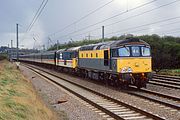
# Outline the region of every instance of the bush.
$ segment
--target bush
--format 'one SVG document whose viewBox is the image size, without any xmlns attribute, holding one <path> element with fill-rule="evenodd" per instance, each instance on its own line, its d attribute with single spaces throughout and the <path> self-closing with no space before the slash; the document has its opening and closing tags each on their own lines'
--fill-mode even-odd
<svg viewBox="0 0 180 120">
<path fill-rule="evenodd" d="M 7 58 L 7 54 L 1 53 L 0 54 L 0 60 L 8 59 Z"/>
</svg>

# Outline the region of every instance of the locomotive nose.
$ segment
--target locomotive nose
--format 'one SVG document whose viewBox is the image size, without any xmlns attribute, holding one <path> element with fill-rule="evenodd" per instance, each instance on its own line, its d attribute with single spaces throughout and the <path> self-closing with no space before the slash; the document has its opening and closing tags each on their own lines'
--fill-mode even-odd
<svg viewBox="0 0 180 120">
<path fill-rule="evenodd" d="M 138 73 L 151 72 L 151 59 L 142 58 L 134 59 L 136 58 L 132 58 L 130 59 L 120 59 L 116 62 L 118 62 L 118 66 L 117 69 L 118 67 L 118 72 L 123 73 Z"/>
<path fill-rule="evenodd" d="M 140 64 L 137 62 L 135 63 L 135 67 L 139 67 Z"/>
</svg>

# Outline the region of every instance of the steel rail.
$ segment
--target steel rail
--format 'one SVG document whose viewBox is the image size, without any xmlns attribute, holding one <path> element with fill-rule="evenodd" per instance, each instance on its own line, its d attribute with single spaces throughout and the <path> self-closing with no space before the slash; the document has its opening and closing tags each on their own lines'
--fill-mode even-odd
<svg viewBox="0 0 180 120">
<path fill-rule="evenodd" d="M 180 89 L 180 86 L 176 85 L 173 85 L 165 83 L 153 81 L 149 81 L 148 84 L 151 84 L 165 87 L 169 88 Z"/>
<path fill-rule="evenodd" d="M 124 91 L 127 93 L 131 95 L 137 96 L 141 98 L 145 99 L 161 104 L 175 109 L 180 110 L 180 105 L 175 104 L 178 102 L 180 102 L 180 98 L 172 96 L 166 95 L 161 93 L 148 90 L 144 89 L 138 90 L 133 87 L 130 88 L 134 91 Z M 150 94 L 160 97 L 166 98 L 173 101 L 175 103 L 170 103 L 168 100 L 168 102 L 156 99 L 157 98 L 153 98 L 146 95 L 144 95 L 144 93 L 147 94 L 147 93 Z"/>
<path fill-rule="evenodd" d="M 123 119 L 123 118 L 114 113 L 111 112 L 105 108 L 91 101 L 83 96 L 82 96 L 78 93 L 72 90 L 71 89 L 64 86 L 50 78 L 46 76 L 41 73 L 34 70 L 34 69 L 38 69 L 38 70 L 50 75 L 54 76 L 55 77 L 63 80 L 77 86 L 86 90 L 96 95 L 101 96 L 101 97 L 117 104 L 120 105 L 124 106 L 129 109 L 137 112 L 148 117 L 149 118 L 151 118 L 159 120 L 163 120 L 166 119 L 161 117 L 148 112 L 133 106 L 121 101 L 111 97 L 111 96 L 103 94 L 99 92 L 95 91 L 91 89 L 78 84 L 61 77 L 54 74 L 38 68 L 33 66 L 30 67 L 26 65 L 22 65 L 32 70 L 46 78 L 50 80 L 56 84 L 60 86 L 74 94 L 87 102 L 101 110 L 112 117 L 119 120 Z"/>
</svg>

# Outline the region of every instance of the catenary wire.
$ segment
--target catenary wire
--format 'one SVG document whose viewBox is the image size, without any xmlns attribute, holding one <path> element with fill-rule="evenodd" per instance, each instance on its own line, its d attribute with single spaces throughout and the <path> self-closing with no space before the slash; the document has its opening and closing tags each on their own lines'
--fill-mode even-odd
<svg viewBox="0 0 180 120">
<path fill-rule="evenodd" d="M 158 25 L 158 27 L 161 27 L 162 25 L 162 27 L 175 24 L 180 23 L 180 21 L 176 21 L 176 22 L 167 23 L 167 24 Z M 145 28 L 137 30 L 136 30 L 125 32 L 128 33 L 132 33 L 146 30 L 149 30 L 149 28 Z M 108 37 L 108 34 L 113 33 L 111 32 L 109 33 L 107 33 L 106 37 Z M 162 29 L 160 28 L 156 28 L 155 30 L 158 29 Z M 101 35 L 100 35 L 96 37 L 101 37 Z M 79 34 L 79 36 L 82 35 L 84 34 Z M 110 34 L 109 36 L 111 36 Z M 131 30 L 131 29 L 130 28 L 130 30 Z"/>
<path fill-rule="evenodd" d="M 143 12 L 132 16 L 126 18 L 116 22 L 106 25 L 106 27 L 111 26 L 118 23 L 125 21 L 132 18 L 137 17 L 142 15 L 153 11 L 159 9 L 163 7 L 168 6 L 177 2 L 180 2 L 180 0 L 176 0 L 169 3 L 165 4 L 164 4 L 160 6 L 154 8 Z"/>
<path fill-rule="evenodd" d="M 115 24 L 125 21 L 132 18 L 137 17 L 142 15 L 153 11 L 161 8 L 164 7 L 168 6 L 172 4 L 180 1 L 180 0 L 176 0 L 169 3 L 165 4 L 164 4 L 160 6 L 154 8 L 143 12 L 139 14 L 134 15 L 121 20 L 110 24 L 104 26 L 108 27 Z M 76 33 L 74 32 L 72 33 L 70 33 L 66 35 L 59 37 L 60 38 L 65 37 L 71 34 Z M 83 30 L 82 28 L 81 31 Z M 90 25 L 89 27 L 91 27 Z M 84 29 L 86 29 L 85 27 Z M 96 29 L 98 29 L 97 27 Z M 76 32 L 78 32 L 77 30 Z"/>
<path fill-rule="evenodd" d="M 42 8 L 39 12 L 36 18 L 35 18 L 33 22 L 28 30 L 29 31 L 30 31 L 37 20 L 41 14 L 48 2 L 48 0 L 46 0 L 46 1 Z"/>
<path fill-rule="evenodd" d="M 164 22 L 177 19 L 180 19 L 180 16 L 176 16 L 178 17 L 174 17 L 166 19 L 165 19 L 158 21 L 145 24 L 133 27 L 131 27 L 117 31 L 105 34 L 108 35 L 117 33 L 128 30 L 135 29 L 142 27 L 151 25 Z"/>
<path fill-rule="evenodd" d="M 25 38 L 25 37 L 29 31 L 30 31 L 37 20 L 45 7 L 48 1 L 49 0 L 46 0 L 46 3 L 45 0 L 43 0 L 37 11 L 32 20 L 24 34 L 22 38 L 21 43 Z M 45 3 L 44 4 L 44 2 L 45 2 Z"/>
<path fill-rule="evenodd" d="M 28 31 L 36 18 L 42 7 L 45 1 L 46 0 L 43 0 L 41 4 L 33 18 L 26 31 L 27 33 Z"/>
<path fill-rule="evenodd" d="M 50 34 L 49 36 L 48 34 L 49 37 L 56 34 L 61 32 L 73 25 L 78 23 L 92 14 L 103 8 L 113 2 L 115 0 L 112 0 L 99 7 L 87 14 L 76 21 L 70 24 L 59 30 L 55 32 Z"/>
<path fill-rule="evenodd" d="M 92 27 L 96 25 L 104 22 L 111 19 L 116 17 L 122 15 L 131 11 L 133 11 L 139 8 L 143 7 L 152 3 L 158 0 L 154 0 L 149 2 L 148 2 L 140 5 L 136 7 L 130 9 L 126 11 L 122 12 L 110 17 L 96 23 L 90 25 L 83 28 L 81 28 L 75 31 L 62 36 L 58 37 L 59 38 L 70 35 L 71 34 L 76 33 L 80 31 L 82 31 L 90 27 Z"/>
</svg>

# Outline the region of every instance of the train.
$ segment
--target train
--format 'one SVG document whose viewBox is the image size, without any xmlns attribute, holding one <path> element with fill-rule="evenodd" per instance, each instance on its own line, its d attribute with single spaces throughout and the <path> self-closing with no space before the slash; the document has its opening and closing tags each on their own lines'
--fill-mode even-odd
<svg viewBox="0 0 180 120">
<path fill-rule="evenodd" d="M 152 63 L 151 50 L 150 45 L 146 42 L 138 38 L 128 38 L 128 39 L 112 41 L 104 42 L 99 43 L 95 44 L 86 45 L 52 51 L 48 51 L 39 53 L 35 53 L 24 55 L 19 55 L 19 62 L 26 62 L 48 66 L 55 68 L 61 71 L 67 71 L 71 73 L 79 75 L 85 78 L 88 78 L 100 81 L 100 82 L 104 82 L 108 84 L 119 86 L 126 86 L 132 85 L 138 88 L 146 87 L 147 82 L 152 79 Z"/>
</svg>

